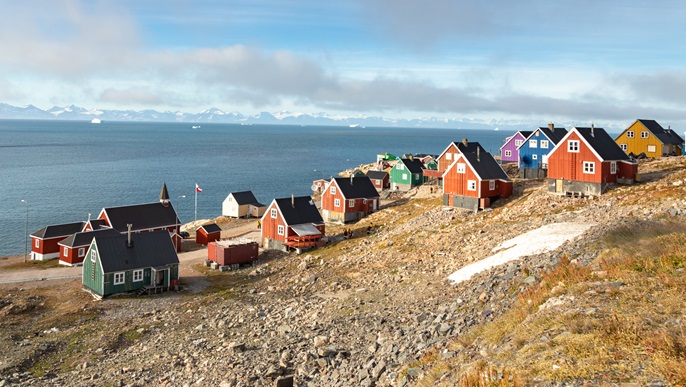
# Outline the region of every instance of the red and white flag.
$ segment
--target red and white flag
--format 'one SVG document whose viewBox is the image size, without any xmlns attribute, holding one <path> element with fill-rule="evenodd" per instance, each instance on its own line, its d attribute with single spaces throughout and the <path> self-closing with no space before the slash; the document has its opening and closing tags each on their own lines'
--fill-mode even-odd
<svg viewBox="0 0 686 387">
<path fill-rule="evenodd" d="M 202 192 L 202 190 L 198 185 L 196 182 L 196 186 L 195 188 L 196 192 Z"/>
</svg>

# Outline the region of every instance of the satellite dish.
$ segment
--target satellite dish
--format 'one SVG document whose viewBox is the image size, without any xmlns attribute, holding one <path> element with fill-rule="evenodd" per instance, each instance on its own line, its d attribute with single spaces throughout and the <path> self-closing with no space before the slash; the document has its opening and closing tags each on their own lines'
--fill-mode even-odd
<svg viewBox="0 0 686 387">
<path fill-rule="evenodd" d="M 319 187 L 317 185 L 313 184 L 311 187 L 312 191 L 318 191 Z"/>
</svg>

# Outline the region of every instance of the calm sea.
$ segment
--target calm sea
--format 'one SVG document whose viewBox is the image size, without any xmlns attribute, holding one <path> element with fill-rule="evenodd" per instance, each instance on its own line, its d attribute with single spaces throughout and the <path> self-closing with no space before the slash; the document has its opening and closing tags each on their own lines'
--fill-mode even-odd
<svg viewBox="0 0 686 387">
<path fill-rule="evenodd" d="M 313 180 L 337 175 L 339 171 L 375 161 L 377 153 L 388 152 L 398 155 L 405 153 L 441 153 L 451 141 L 459 141 L 463 138 L 480 142 L 489 151 L 496 152 L 510 132 L 500 131 L 405 128 L 318 127 L 312 126 L 203 124 L 195 130 L 190 123 L 155 123 L 105 122 L 98 125 L 87 122 L 59 121 L 0 120 L 0 236 L 0 256 L 24 253 L 26 206 L 21 200 L 28 201 L 28 233 L 36 231 L 47 225 L 87 220 L 89 212 L 95 218 L 103 207 L 157 202 L 162 184 L 166 182 L 170 196 L 182 222 L 192 221 L 194 217 L 194 190 L 196 182 L 203 190 L 198 196 L 198 219 L 220 216 L 222 202 L 230 191 L 251 190 L 260 201 L 268 205 L 272 198 L 311 194 L 310 188 Z"/>
</svg>

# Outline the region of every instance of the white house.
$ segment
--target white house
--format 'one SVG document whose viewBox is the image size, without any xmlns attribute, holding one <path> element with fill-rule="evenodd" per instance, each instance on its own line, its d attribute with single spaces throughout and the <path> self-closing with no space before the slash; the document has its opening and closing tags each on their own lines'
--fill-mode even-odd
<svg viewBox="0 0 686 387">
<path fill-rule="evenodd" d="M 259 203 L 251 191 L 243 191 L 241 192 L 233 192 L 229 194 L 222 204 L 222 215 L 236 218 L 247 217 L 261 217 L 264 213 L 266 209 L 265 205 Z"/>
</svg>

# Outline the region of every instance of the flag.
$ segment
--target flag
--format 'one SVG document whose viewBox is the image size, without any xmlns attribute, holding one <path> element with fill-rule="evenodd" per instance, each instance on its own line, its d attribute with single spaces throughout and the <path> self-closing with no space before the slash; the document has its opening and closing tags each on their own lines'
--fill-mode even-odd
<svg viewBox="0 0 686 387">
<path fill-rule="evenodd" d="M 196 182 L 196 186 L 195 188 L 196 192 L 202 192 L 202 190 L 198 185 Z"/>
</svg>

